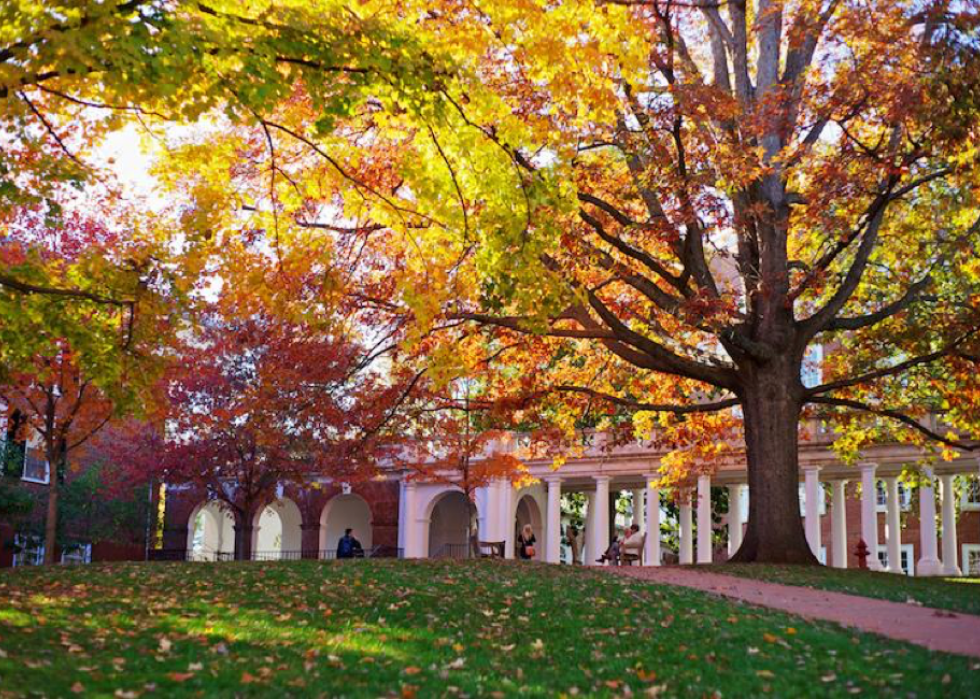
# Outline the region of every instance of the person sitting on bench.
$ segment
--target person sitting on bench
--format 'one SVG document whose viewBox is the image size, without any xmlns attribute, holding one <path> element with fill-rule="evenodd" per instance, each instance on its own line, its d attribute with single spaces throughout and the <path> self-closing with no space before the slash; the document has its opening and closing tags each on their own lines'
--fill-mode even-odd
<svg viewBox="0 0 980 699">
<path fill-rule="evenodd" d="M 612 565 L 618 566 L 619 562 L 622 539 L 618 532 L 614 534 L 610 544 L 606 551 L 595 561 L 599 563 L 609 562 Z"/>
<path fill-rule="evenodd" d="M 620 549 L 623 559 L 640 560 L 645 542 L 645 535 L 640 532 L 639 524 L 633 523 L 629 529 L 629 533 L 621 544 Z"/>
</svg>

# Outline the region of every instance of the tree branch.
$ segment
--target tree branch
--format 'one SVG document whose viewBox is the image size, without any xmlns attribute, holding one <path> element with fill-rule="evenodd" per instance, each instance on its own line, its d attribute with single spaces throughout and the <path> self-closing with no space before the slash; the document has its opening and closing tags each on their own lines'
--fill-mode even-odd
<svg viewBox="0 0 980 699">
<path fill-rule="evenodd" d="M 967 451 L 974 451 L 980 449 L 980 444 L 968 444 L 958 441 L 949 439 L 926 427 L 913 418 L 897 410 L 891 409 L 875 408 L 856 400 L 819 396 L 814 396 L 806 402 L 841 407 L 845 407 L 898 421 L 918 431 L 934 440 L 955 448 Z"/>
<path fill-rule="evenodd" d="M 655 404 L 639 402 L 583 387 L 567 385 L 563 385 L 552 389 L 559 392 L 577 393 L 596 398 L 638 411 L 659 412 L 669 412 L 680 415 L 699 413 L 714 412 L 736 406 L 740 401 L 736 398 L 730 398 L 708 403 L 693 403 L 689 405 Z"/>
</svg>

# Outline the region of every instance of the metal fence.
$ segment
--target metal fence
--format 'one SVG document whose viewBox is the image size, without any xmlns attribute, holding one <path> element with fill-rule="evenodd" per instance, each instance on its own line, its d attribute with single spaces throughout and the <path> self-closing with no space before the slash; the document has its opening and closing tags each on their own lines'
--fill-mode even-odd
<svg viewBox="0 0 980 699">
<path fill-rule="evenodd" d="M 431 558 L 444 559 L 465 559 L 473 557 L 471 546 L 465 543 L 459 544 L 447 543 L 440 547 Z"/>
<path fill-rule="evenodd" d="M 151 549 L 148 553 L 147 559 L 151 561 L 180 561 L 203 562 L 219 562 L 236 560 L 234 553 L 217 551 L 196 551 L 185 549 Z M 335 549 L 323 550 L 278 550 L 253 551 L 249 560 L 254 561 L 308 560 L 333 560 L 337 558 Z M 364 552 L 364 558 L 403 558 L 403 549 L 389 546 L 376 546 Z"/>
</svg>

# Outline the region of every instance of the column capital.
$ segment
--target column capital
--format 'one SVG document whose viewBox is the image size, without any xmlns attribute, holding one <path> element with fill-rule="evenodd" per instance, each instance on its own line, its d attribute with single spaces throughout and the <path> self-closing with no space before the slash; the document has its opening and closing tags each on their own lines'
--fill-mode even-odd
<svg viewBox="0 0 980 699">
<path fill-rule="evenodd" d="M 613 477 L 606 475 L 597 475 L 592 477 L 595 483 L 609 483 Z"/>
<path fill-rule="evenodd" d="M 662 479 L 659 475 L 651 474 L 647 474 L 645 477 L 646 487 L 648 488 L 659 489 L 661 484 Z"/>
<path fill-rule="evenodd" d="M 860 462 L 858 465 L 862 472 L 863 473 L 867 473 L 869 472 L 873 474 L 877 468 L 878 464 L 874 462 Z"/>
<path fill-rule="evenodd" d="M 549 486 L 553 484 L 560 484 L 562 481 L 562 477 L 556 474 L 550 474 L 543 476 L 539 479 L 549 485 Z"/>
<path fill-rule="evenodd" d="M 807 463 L 809 464 L 802 464 L 801 467 L 805 472 L 817 472 L 822 471 L 823 465 L 819 464 L 813 464 Z"/>
</svg>

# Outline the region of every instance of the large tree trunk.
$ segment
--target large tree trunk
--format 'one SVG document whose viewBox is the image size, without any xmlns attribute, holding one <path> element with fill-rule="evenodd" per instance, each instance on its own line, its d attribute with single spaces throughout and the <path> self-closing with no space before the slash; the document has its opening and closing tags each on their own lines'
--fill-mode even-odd
<svg viewBox="0 0 980 699">
<path fill-rule="evenodd" d="M 234 525 L 235 536 L 234 551 L 234 556 L 235 560 L 251 560 L 253 555 L 253 543 L 255 528 L 254 524 L 255 516 L 254 507 L 249 506 L 242 510 L 233 509 L 236 515 L 236 521 Z"/>
<path fill-rule="evenodd" d="M 49 491 L 46 511 L 45 536 L 44 563 L 50 565 L 56 562 L 55 558 L 57 543 L 58 494 L 58 487 L 57 466 L 49 466 Z"/>
<path fill-rule="evenodd" d="M 745 435 L 750 501 L 748 524 L 742 545 L 731 560 L 739 562 L 819 564 L 807 542 L 800 512 L 799 491 L 798 434 L 801 405 L 797 392 L 799 370 L 791 366 L 780 371 L 760 371 L 747 382 L 743 397 Z"/>
</svg>

